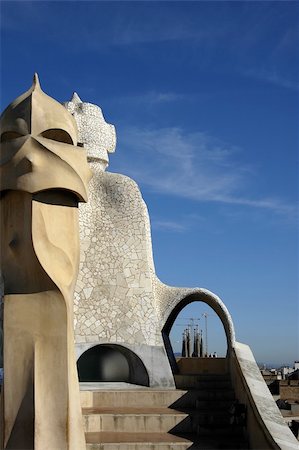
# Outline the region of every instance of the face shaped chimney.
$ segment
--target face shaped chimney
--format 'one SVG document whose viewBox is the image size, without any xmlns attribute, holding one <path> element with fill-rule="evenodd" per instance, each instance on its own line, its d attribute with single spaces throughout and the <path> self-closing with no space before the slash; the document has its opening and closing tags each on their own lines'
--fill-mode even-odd
<svg viewBox="0 0 299 450">
<path fill-rule="evenodd" d="M 87 185 L 91 175 L 87 162 L 85 149 L 77 146 L 78 134 L 76 122 L 70 113 L 58 102 L 44 93 L 41 89 L 37 75 L 35 75 L 32 87 L 9 105 L 1 116 L 1 151 L 0 182 L 1 190 L 21 190 L 31 193 L 35 193 L 51 189 L 62 189 L 72 192 L 79 201 L 87 201 Z"/>
</svg>

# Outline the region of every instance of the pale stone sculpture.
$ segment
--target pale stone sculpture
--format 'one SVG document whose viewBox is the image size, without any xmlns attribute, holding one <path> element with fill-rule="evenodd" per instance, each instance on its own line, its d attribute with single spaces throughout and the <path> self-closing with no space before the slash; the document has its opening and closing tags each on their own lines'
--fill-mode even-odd
<svg viewBox="0 0 299 450">
<path fill-rule="evenodd" d="M 78 273 L 79 253 L 78 201 L 87 201 L 87 184 L 91 176 L 87 163 L 85 150 L 77 146 L 77 127 L 73 118 L 64 107 L 41 90 L 37 76 L 35 76 L 33 86 L 8 106 L 1 117 L 1 261 L 4 283 L 4 448 L 34 448 L 38 450 L 82 450 L 85 445 L 74 351 L 73 314 L 73 292 Z"/>
</svg>

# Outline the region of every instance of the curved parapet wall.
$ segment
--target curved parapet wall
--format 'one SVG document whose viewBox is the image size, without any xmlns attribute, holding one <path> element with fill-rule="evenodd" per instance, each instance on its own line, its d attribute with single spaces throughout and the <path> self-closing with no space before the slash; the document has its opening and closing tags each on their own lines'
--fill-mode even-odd
<svg viewBox="0 0 299 450">
<path fill-rule="evenodd" d="M 236 342 L 234 348 L 231 354 L 230 362 L 230 366 L 231 375 L 236 396 L 239 402 L 246 405 L 247 415 L 247 431 L 250 444 L 250 448 L 257 450 L 273 449 L 290 450 L 299 450 L 299 444 L 294 436 L 285 422 L 262 376 L 250 349 L 247 345 Z"/>
<path fill-rule="evenodd" d="M 228 355 L 235 342 L 235 334 L 232 319 L 226 307 L 219 297 L 207 290 L 202 288 L 181 288 L 171 287 L 163 284 L 156 278 L 155 289 L 156 287 L 156 295 L 159 301 L 162 322 L 163 326 L 162 331 L 163 340 L 173 373 L 178 373 L 178 368 L 170 340 L 169 335 L 173 325 L 178 315 L 183 308 L 190 303 L 196 301 L 200 301 L 205 303 L 212 308 L 220 319 L 223 325 L 227 340 Z"/>
<path fill-rule="evenodd" d="M 213 309 L 222 322 L 226 334 L 228 347 L 229 349 L 234 346 L 235 338 L 235 334 L 233 322 L 230 313 L 220 298 L 209 290 L 202 288 L 181 288 L 168 286 L 162 283 L 156 278 L 155 289 L 156 287 L 156 296 L 159 298 L 159 302 L 161 317 L 163 328 L 167 333 L 171 328 L 179 312 L 188 304 L 194 301 L 200 301 L 205 303 Z"/>
</svg>

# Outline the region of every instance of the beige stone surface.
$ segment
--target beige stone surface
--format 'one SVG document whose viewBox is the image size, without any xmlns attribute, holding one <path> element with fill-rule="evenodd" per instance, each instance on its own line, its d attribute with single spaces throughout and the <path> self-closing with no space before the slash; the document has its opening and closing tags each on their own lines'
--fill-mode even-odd
<svg viewBox="0 0 299 450">
<path fill-rule="evenodd" d="M 77 147 L 77 128 L 72 116 L 57 102 L 42 92 L 36 76 L 32 88 L 13 102 L 4 112 L 1 118 L 1 265 L 4 282 L 4 448 L 18 448 L 22 445 L 39 450 L 82 450 L 85 445 L 74 351 L 73 312 L 73 293 L 78 271 L 79 254 L 78 201 L 87 200 L 87 185 L 91 175 L 84 149 Z"/>
<path fill-rule="evenodd" d="M 62 105 L 41 91 L 37 77 L 31 88 L 8 106 L 1 116 L 1 170 L 0 175 L 1 191 L 9 189 L 34 193 L 49 189 L 63 189 L 73 192 L 78 199 L 87 201 L 87 184 L 90 177 L 90 170 L 86 163 L 86 153 L 84 149 L 77 146 L 77 126 L 72 116 Z"/>
</svg>

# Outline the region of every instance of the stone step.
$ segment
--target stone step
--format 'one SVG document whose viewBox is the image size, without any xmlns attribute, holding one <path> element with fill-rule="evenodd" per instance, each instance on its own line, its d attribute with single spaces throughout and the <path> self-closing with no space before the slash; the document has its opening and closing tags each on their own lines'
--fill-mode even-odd
<svg viewBox="0 0 299 450">
<path fill-rule="evenodd" d="M 177 389 L 159 390 L 148 388 L 149 389 L 131 390 L 102 390 L 92 391 L 90 390 L 80 391 L 81 403 L 82 407 L 86 408 L 109 407 L 168 407 L 186 394 L 186 391 Z"/>
<path fill-rule="evenodd" d="M 147 433 L 113 432 L 90 432 L 86 434 L 86 449 L 89 450 L 185 450 L 189 449 L 193 442 L 183 437 L 179 437 L 166 433 L 159 433 L 155 432 Z"/>
<path fill-rule="evenodd" d="M 214 423 L 210 425 L 207 424 L 203 425 L 197 425 L 195 429 L 191 431 L 170 431 L 179 436 L 187 437 L 186 438 L 191 440 L 191 436 L 197 436 L 197 439 L 209 438 L 210 439 L 211 437 L 216 439 L 219 441 L 221 440 L 226 441 L 231 438 L 236 439 L 242 439 L 244 435 L 243 431 L 243 427 L 240 425 L 235 425 L 233 426 L 220 424 L 216 426 Z"/>
<path fill-rule="evenodd" d="M 204 389 L 198 390 L 193 389 L 188 391 L 173 403 L 168 406 L 174 409 L 190 408 L 199 409 L 210 407 L 229 408 L 235 399 L 235 395 L 233 390 L 221 390 L 209 391 Z"/>
<path fill-rule="evenodd" d="M 135 386 L 125 389 L 121 386 L 116 389 L 108 389 L 101 387 L 96 390 L 91 390 L 89 385 L 81 394 L 81 398 L 88 450 L 206 450 L 218 448 L 229 449 L 248 449 L 247 443 L 243 436 L 243 430 L 241 426 L 231 426 L 229 409 L 235 397 L 229 377 L 221 375 L 176 375 L 183 389 L 156 389 Z"/>
<path fill-rule="evenodd" d="M 98 432 L 102 431 L 113 432 L 126 432 L 129 430 L 133 430 L 138 433 L 160 433 L 167 432 L 171 429 L 175 428 L 180 422 L 187 418 L 187 414 L 183 412 L 174 410 L 167 408 L 151 408 L 121 407 L 107 408 L 82 408 L 85 431 L 88 432 Z"/>
<path fill-rule="evenodd" d="M 241 436 L 230 436 L 218 434 L 211 437 L 204 436 L 200 437 L 193 434 L 184 434 L 177 436 L 167 433 L 130 433 L 126 432 L 122 433 L 112 432 L 98 432 L 96 433 L 86 433 L 86 449 L 89 450 L 188 450 L 212 450 L 216 449 L 239 450 L 247 450 L 249 447 L 247 441 Z"/>
<path fill-rule="evenodd" d="M 230 379 L 225 377 L 219 376 L 218 379 L 214 377 L 212 379 L 208 379 L 199 375 L 187 374 L 182 375 L 180 374 L 174 376 L 177 389 L 181 389 L 185 390 L 192 389 L 202 389 L 213 392 L 221 390 L 232 389 L 232 387 Z"/>
<path fill-rule="evenodd" d="M 245 450 L 249 449 L 248 441 L 241 435 L 235 435 L 229 436 L 225 435 L 217 434 L 210 436 L 199 436 L 192 434 L 187 433 L 180 436 L 194 443 L 187 450 L 213 450 L 217 449 L 236 450 Z"/>
<path fill-rule="evenodd" d="M 216 410 L 212 411 L 208 410 L 197 411 L 194 410 L 190 411 L 185 411 L 188 416 L 171 429 L 169 431 L 176 434 L 177 433 L 187 432 L 192 433 L 196 433 L 200 434 L 200 430 L 202 429 L 206 431 L 204 434 L 208 434 L 218 430 L 219 432 L 224 429 L 228 429 L 231 433 L 233 429 L 231 425 L 231 417 L 226 411 Z"/>
<path fill-rule="evenodd" d="M 230 375 L 229 373 L 199 373 L 189 372 L 191 373 L 185 372 L 184 373 L 179 372 L 179 373 L 174 375 L 174 377 L 178 376 L 179 375 L 194 376 L 203 381 L 215 381 L 217 382 L 222 380 L 225 381 L 229 381 L 231 380 Z"/>
<path fill-rule="evenodd" d="M 196 399 L 195 404 L 195 409 L 200 410 L 209 408 L 214 409 L 224 410 L 224 409 L 228 410 L 231 406 L 234 401 L 234 397 L 233 397 L 229 399 L 205 399 L 203 400 L 199 398 Z"/>
</svg>

